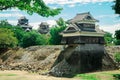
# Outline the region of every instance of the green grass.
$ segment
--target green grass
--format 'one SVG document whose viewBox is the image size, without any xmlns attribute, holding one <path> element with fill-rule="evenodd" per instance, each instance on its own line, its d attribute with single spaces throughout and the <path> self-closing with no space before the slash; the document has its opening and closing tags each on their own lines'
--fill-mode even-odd
<svg viewBox="0 0 120 80">
<path fill-rule="evenodd" d="M 101 80 L 97 78 L 95 74 L 77 74 L 76 77 L 79 77 L 83 79 L 84 80 Z"/>
<path fill-rule="evenodd" d="M 0 74 L 0 76 L 17 76 L 17 74 Z"/>
</svg>

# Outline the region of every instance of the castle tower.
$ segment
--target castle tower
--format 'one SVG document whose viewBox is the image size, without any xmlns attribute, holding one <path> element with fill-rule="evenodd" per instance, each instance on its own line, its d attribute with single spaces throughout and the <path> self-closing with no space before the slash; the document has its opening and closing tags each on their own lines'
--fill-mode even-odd
<svg viewBox="0 0 120 80">
<path fill-rule="evenodd" d="M 21 16 L 19 20 L 18 18 L 18 24 L 17 25 L 21 27 L 26 31 L 31 31 L 32 30 L 32 26 L 29 25 L 28 19 L 24 16 L 22 18 Z"/>
<path fill-rule="evenodd" d="M 94 18 L 89 12 L 85 13 L 82 13 L 78 14 L 72 19 L 68 20 L 69 25 L 68 26 L 61 34 L 63 37 L 61 43 L 64 44 L 104 44 L 104 39 L 103 35 L 104 37 L 104 32 L 97 27 L 99 26 L 96 26 L 96 22 L 100 22 Z"/>
<path fill-rule="evenodd" d="M 49 24 L 46 22 L 41 22 L 41 24 L 40 24 L 38 29 L 39 33 L 43 34 L 47 34 L 49 31 Z"/>
</svg>

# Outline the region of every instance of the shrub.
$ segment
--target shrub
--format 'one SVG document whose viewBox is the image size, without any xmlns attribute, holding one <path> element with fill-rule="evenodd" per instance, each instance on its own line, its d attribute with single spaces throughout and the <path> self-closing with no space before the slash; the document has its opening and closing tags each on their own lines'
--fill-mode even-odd
<svg viewBox="0 0 120 80">
<path fill-rule="evenodd" d="M 113 77 L 115 77 L 115 80 L 120 80 L 120 74 L 113 74 Z"/>
<path fill-rule="evenodd" d="M 2 48 L 15 47 L 18 43 L 18 41 L 16 37 L 14 37 L 14 33 L 9 29 L 4 28 L 0 28 L 0 48 Z"/>
<path fill-rule="evenodd" d="M 46 44 L 46 40 L 44 36 L 35 31 L 30 31 L 32 32 L 27 32 L 23 37 L 22 43 L 21 46 L 25 48 L 26 47 L 37 45 L 45 45 Z"/>
<path fill-rule="evenodd" d="M 115 61 L 119 63 L 120 61 L 120 52 L 118 52 L 114 55 Z"/>
</svg>

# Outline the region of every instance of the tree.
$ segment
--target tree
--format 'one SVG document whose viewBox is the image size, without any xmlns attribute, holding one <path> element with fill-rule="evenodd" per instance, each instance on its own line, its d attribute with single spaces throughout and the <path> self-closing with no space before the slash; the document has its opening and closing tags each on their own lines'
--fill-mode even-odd
<svg viewBox="0 0 120 80">
<path fill-rule="evenodd" d="M 113 6 L 113 10 L 114 9 L 116 14 L 120 14 L 120 0 L 116 0 L 114 1 L 115 5 Z"/>
<path fill-rule="evenodd" d="M 37 45 L 45 45 L 46 44 L 46 40 L 43 35 L 42 35 L 35 31 L 30 31 L 32 32 L 27 32 L 23 37 L 22 43 L 21 46 L 25 48 L 26 47 Z"/>
<path fill-rule="evenodd" d="M 0 23 L 0 28 L 5 28 L 10 29 L 14 34 L 14 38 L 15 36 L 18 40 L 18 46 L 20 46 L 22 41 L 22 39 L 25 33 L 26 33 L 22 28 L 18 26 L 14 26 L 10 24 L 9 24 L 7 20 L 1 20 Z"/>
<path fill-rule="evenodd" d="M 7 20 L 1 20 L 0 23 L 0 27 L 9 26 L 11 26 L 11 24 L 9 24 Z"/>
<path fill-rule="evenodd" d="M 14 33 L 9 29 L 4 28 L 0 28 L 0 48 L 2 48 L 15 47 L 16 46 L 18 42 L 16 37 L 14 37 Z"/>
<path fill-rule="evenodd" d="M 116 45 L 120 45 L 120 30 L 116 30 L 115 33 L 115 38 L 114 42 Z"/>
<path fill-rule="evenodd" d="M 57 23 L 57 25 L 56 26 L 51 28 L 50 31 L 50 36 L 51 34 L 50 41 L 49 39 L 50 44 L 57 45 L 61 43 L 62 36 L 60 35 L 60 31 L 61 32 L 66 28 L 66 24 L 64 20 L 61 18 L 60 18 L 56 21 Z"/>
<path fill-rule="evenodd" d="M 44 2 L 43 0 L 0 0 L 0 10 L 5 10 L 9 8 L 16 8 L 16 7 L 21 10 L 25 10 L 26 11 L 30 14 L 36 13 L 44 17 L 54 16 L 60 13 L 62 9 L 61 8 L 53 9 L 49 8 Z"/>
<path fill-rule="evenodd" d="M 107 32 L 104 34 L 104 38 L 107 45 L 113 44 L 112 43 L 113 41 L 112 34 L 108 32 Z"/>
</svg>

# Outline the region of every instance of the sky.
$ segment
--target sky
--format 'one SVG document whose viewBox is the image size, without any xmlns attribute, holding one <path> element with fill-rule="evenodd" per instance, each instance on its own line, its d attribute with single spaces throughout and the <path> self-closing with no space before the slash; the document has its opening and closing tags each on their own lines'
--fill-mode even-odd
<svg viewBox="0 0 120 80">
<path fill-rule="evenodd" d="M 37 29 L 39 24 L 42 22 L 48 22 L 48 24 L 52 25 L 56 25 L 55 20 L 59 19 L 61 17 L 65 20 L 73 19 L 71 18 L 75 17 L 75 15 L 79 13 L 90 12 L 93 17 L 98 20 L 99 20 L 99 23 L 96 23 L 99 25 L 100 29 L 104 29 L 102 30 L 110 32 L 114 34 L 114 31 L 120 29 L 120 19 L 119 15 L 115 14 L 114 10 L 112 10 L 112 5 L 114 5 L 113 0 L 44 0 L 45 3 L 51 8 L 63 8 L 63 9 L 59 15 L 52 17 L 47 17 L 49 18 L 43 17 L 42 17 L 39 15 L 35 13 L 32 15 L 27 14 L 27 12 L 18 10 L 17 8 L 7 9 L 9 10 L 0 11 L 0 20 L 4 20 L 7 19 L 9 23 L 14 24 L 12 25 L 16 25 L 19 18 L 23 16 L 25 16 L 28 20 L 29 18 L 29 24 L 35 29 Z"/>
</svg>

